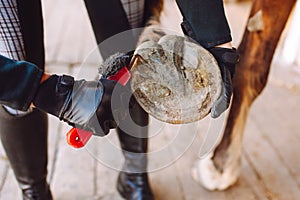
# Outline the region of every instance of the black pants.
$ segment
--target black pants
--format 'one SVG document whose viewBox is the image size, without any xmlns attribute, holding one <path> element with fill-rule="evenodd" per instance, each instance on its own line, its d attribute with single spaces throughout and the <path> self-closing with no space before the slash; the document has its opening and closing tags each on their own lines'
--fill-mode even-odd
<svg viewBox="0 0 300 200">
<path fill-rule="evenodd" d="M 43 24 L 42 15 L 41 4 L 40 0 L 17 0 L 18 7 L 18 11 L 24 42 L 26 54 L 26 60 L 35 64 L 40 68 L 44 68 L 44 47 Z M 130 29 L 126 16 L 125 12 L 122 10 L 122 6 L 119 0 L 102 1 L 94 0 L 85 0 L 85 2 L 90 18 L 96 38 L 98 44 L 102 43 L 106 39 L 116 34 Z M 106 48 L 103 45 L 103 54 L 100 48 L 100 51 L 106 58 L 109 54 L 114 53 L 112 49 Z"/>
</svg>

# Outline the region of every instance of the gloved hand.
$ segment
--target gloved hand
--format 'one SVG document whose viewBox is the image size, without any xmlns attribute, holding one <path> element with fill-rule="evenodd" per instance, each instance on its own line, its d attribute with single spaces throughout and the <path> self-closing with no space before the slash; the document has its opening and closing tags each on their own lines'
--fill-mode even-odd
<svg viewBox="0 0 300 200">
<path fill-rule="evenodd" d="M 60 76 L 52 75 L 41 84 L 33 101 L 35 106 L 40 109 L 55 116 L 73 126 L 87 131 L 91 131 L 94 135 L 103 136 L 109 133 L 109 130 L 116 127 L 120 119 L 125 115 L 129 105 L 122 98 L 125 96 L 131 96 L 131 93 L 128 89 L 128 87 L 123 87 L 115 81 L 102 78 L 98 81 L 74 80 L 73 77 L 65 75 Z M 124 66 L 124 62 L 116 62 L 116 63 Z M 129 60 L 131 58 L 125 57 Z"/>
<path fill-rule="evenodd" d="M 214 47 L 210 49 L 208 49 L 213 56 L 214 56 L 218 63 L 220 70 L 222 78 L 222 89 L 220 97 L 217 100 L 214 104 L 211 110 L 211 114 L 212 118 L 216 118 L 218 117 L 229 107 L 231 98 L 233 91 L 232 83 L 232 79 L 235 73 L 235 67 L 236 65 L 239 61 L 239 55 L 236 50 L 235 48 L 231 49 L 218 47 Z"/>
<path fill-rule="evenodd" d="M 97 135 L 104 135 L 108 133 L 110 128 L 114 128 L 116 125 L 113 118 L 110 103 L 111 94 L 116 82 L 102 79 L 99 81 L 90 81 L 82 80 L 74 81 L 73 77 L 65 75 L 60 76 L 52 75 L 41 84 L 33 101 L 34 105 L 41 110 L 55 116 L 73 126 L 85 130 L 90 131 Z"/>
</svg>

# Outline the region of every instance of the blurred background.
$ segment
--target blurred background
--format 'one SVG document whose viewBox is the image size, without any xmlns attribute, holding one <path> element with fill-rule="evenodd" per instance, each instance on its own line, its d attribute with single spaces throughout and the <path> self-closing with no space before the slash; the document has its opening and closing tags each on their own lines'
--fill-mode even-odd
<svg viewBox="0 0 300 200">
<path fill-rule="evenodd" d="M 245 133 L 241 176 L 236 185 L 225 191 L 219 192 L 210 192 L 204 189 L 191 178 L 191 169 L 198 155 L 203 136 L 207 128 L 206 120 L 188 125 L 182 129 L 187 136 L 181 140 L 185 145 L 182 149 L 181 154 L 177 154 L 176 146 L 170 146 L 170 141 L 174 141 L 173 130 L 178 131 L 178 127 L 160 123 L 152 119 L 150 128 L 153 133 L 161 132 L 150 139 L 150 151 L 167 147 L 171 162 L 167 165 L 160 165 L 159 170 L 150 173 L 151 185 L 158 200 L 196 200 L 200 199 L 219 200 L 227 199 L 292 200 L 300 199 L 300 127 L 299 120 L 300 108 L 299 104 L 300 100 L 300 30 L 299 26 L 300 14 L 300 6 L 298 2 L 288 22 L 273 59 L 271 70 L 266 88 L 253 104 L 247 123 Z M 102 162 L 100 152 L 96 153 L 87 148 L 79 149 L 74 149 L 66 143 L 65 135 L 70 127 L 49 115 L 49 153 L 48 176 L 55 199 L 62 200 L 121 199 L 115 188 L 118 171 Z M 96 43 L 83 1 L 79 0 L 42 0 L 44 13 L 46 60 L 46 71 L 50 73 L 63 74 L 70 74 L 78 77 L 85 73 L 94 76 L 101 58 L 96 49 Z M 227 0 L 225 6 L 226 12 L 232 31 L 234 46 L 238 46 L 246 26 L 252 2 L 245 0 L 239 1 Z M 0 200 L 19 200 L 21 196 L 3 149 L 0 144 Z M 174 0 L 165 0 L 165 9 L 162 15 L 162 23 L 164 27 L 180 32 L 180 25 L 181 17 Z M 115 146 L 118 146 L 117 136 L 113 132 L 105 139 Z M 108 152 L 107 155 L 113 160 L 118 159 L 116 155 Z M 154 159 L 152 165 L 159 165 L 158 161 Z M 100 151 L 107 147 L 99 147 Z"/>
</svg>

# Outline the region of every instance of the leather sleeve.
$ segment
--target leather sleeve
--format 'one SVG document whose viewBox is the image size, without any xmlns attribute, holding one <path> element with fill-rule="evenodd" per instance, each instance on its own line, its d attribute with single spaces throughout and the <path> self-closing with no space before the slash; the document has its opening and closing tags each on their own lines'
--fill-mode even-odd
<svg viewBox="0 0 300 200">
<path fill-rule="evenodd" d="M 19 110 L 26 111 L 29 107 L 32 101 L 37 90 L 43 74 L 43 71 L 37 68 L 35 65 L 25 61 L 15 61 L 0 55 L 0 103 L 11 107 Z"/>
<path fill-rule="evenodd" d="M 225 14 L 224 9 L 223 0 L 176 0 L 178 6 L 183 16 L 182 28 L 186 35 L 187 35 L 195 40 L 205 48 L 209 48 L 225 43 L 232 41 L 230 30 Z"/>
</svg>

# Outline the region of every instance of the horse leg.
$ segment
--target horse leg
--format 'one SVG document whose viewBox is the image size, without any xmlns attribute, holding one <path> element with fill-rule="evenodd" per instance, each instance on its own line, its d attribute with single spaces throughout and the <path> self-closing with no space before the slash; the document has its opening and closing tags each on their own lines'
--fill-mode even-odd
<svg viewBox="0 0 300 200">
<path fill-rule="evenodd" d="M 256 29 L 258 27 L 248 27 L 244 34 L 242 41 L 238 49 L 241 56 L 241 61 L 237 67 L 236 74 L 233 80 L 234 92 L 232 103 L 223 136 L 222 140 L 210 155 L 204 159 L 198 160 L 193 171 L 193 177 L 198 181 L 206 188 L 210 190 L 223 190 L 234 184 L 237 180 L 239 176 L 241 168 L 242 142 L 245 126 L 251 105 L 258 95 L 261 93 L 267 82 L 271 62 L 277 45 L 290 13 L 296 1 L 294 0 L 287 0 L 284 4 L 279 0 L 254 0 L 249 20 L 261 10 L 261 18 L 256 18 L 257 22 L 263 22 L 264 26 Z"/>
</svg>

